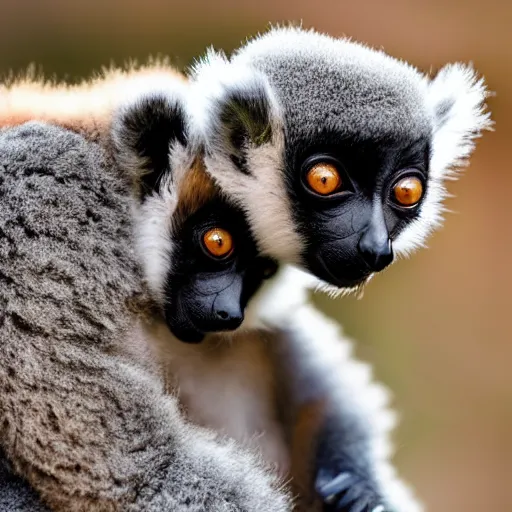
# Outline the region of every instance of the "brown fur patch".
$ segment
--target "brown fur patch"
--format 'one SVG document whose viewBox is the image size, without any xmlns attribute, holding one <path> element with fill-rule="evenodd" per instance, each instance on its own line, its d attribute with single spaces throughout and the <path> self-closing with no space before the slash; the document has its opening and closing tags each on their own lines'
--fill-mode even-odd
<svg viewBox="0 0 512 512">
<path fill-rule="evenodd" d="M 180 226 L 184 221 L 215 196 L 219 191 L 212 179 L 205 170 L 204 164 L 201 158 L 196 158 L 190 169 L 185 174 L 178 186 L 178 203 L 173 218 L 173 222 L 176 227 Z"/>
<path fill-rule="evenodd" d="M 296 512 L 321 512 L 322 508 L 321 502 L 314 492 L 313 485 L 316 445 L 315 441 L 321 426 L 325 404 L 320 400 L 306 404 L 299 409 L 292 433 L 291 460 L 291 466 L 292 486 L 293 494 L 299 497 L 297 501 Z"/>
</svg>

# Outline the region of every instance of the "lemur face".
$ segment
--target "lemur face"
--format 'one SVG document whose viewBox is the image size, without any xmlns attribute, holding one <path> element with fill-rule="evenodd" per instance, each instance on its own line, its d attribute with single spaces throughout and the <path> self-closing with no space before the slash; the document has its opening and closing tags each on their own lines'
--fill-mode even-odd
<svg viewBox="0 0 512 512">
<path fill-rule="evenodd" d="M 269 258 L 259 256 L 255 243 L 250 234 L 243 212 L 217 197 L 210 200 L 185 220 L 182 225 L 172 230 L 172 252 L 164 289 L 164 310 L 167 323 L 170 329 L 177 338 L 185 342 L 200 342 L 208 332 L 230 331 L 240 327 L 244 318 L 244 311 L 249 300 L 260 287 L 264 279 L 268 278 L 276 272 L 277 264 Z"/>
<path fill-rule="evenodd" d="M 210 332 L 234 330 L 242 324 L 246 305 L 265 279 L 276 273 L 277 265 L 272 259 L 259 255 L 243 211 L 222 198 L 212 180 L 204 171 L 200 156 L 189 150 L 187 143 L 189 134 L 184 109 L 186 91 L 182 82 L 171 83 L 163 91 L 137 97 L 134 102 L 123 106 L 114 118 L 112 135 L 116 159 L 122 170 L 132 175 L 137 193 L 137 200 L 134 206 L 135 242 L 148 285 L 161 308 L 169 328 L 176 337 L 185 342 L 198 343 Z"/>
<path fill-rule="evenodd" d="M 440 223 L 444 193 L 443 183 L 452 166 L 471 153 L 473 139 L 489 124 L 488 115 L 483 113 L 482 105 L 486 95 L 484 87 L 471 70 L 462 66 L 447 66 L 433 81 L 407 64 L 358 44 L 296 29 L 277 29 L 248 43 L 229 61 L 213 53 L 195 69 L 194 86 L 197 96 L 191 116 L 202 127 L 207 146 L 205 161 L 207 170 L 227 195 L 235 199 L 247 212 L 251 228 L 262 251 L 280 260 L 298 264 L 336 287 L 354 288 L 391 263 L 396 255 L 408 253 L 423 243 L 426 236 Z"/>
<path fill-rule="evenodd" d="M 383 270 L 394 260 L 393 243 L 407 226 L 418 217 L 428 187 L 429 165 L 429 138 L 421 138 L 411 143 L 407 140 L 379 144 L 375 140 L 361 141 L 349 136 L 341 137 L 339 133 L 320 133 L 301 144 L 294 144 L 292 150 L 286 155 L 285 182 L 294 207 L 292 211 L 294 222 L 301 227 L 302 238 L 308 241 L 300 252 L 306 268 L 326 282 L 342 288 L 352 288 L 364 283 L 371 274 Z"/>
</svg>

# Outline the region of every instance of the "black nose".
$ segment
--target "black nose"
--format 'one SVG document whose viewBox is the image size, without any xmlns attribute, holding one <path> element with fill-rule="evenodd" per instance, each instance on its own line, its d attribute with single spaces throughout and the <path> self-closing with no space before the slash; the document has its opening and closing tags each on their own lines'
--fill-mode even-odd
<svg viewBox="0 0 512 512">
<path fill-rule="evenodd" d="M 371 229 L 364 233 L 359 242 L 359 251 L 365 261 L 373 271 L 377 272 L 382 270 L 392 263 L 393 259 L 393 252 L 391 242 L 388 236 L 384 238 L 375 236 L 374 230 Z"/>
<path fill-rule="evenodd" d="M 223 300 L 220 295 L 215 302 L 212 312 L 211 325 L 211 330 L 214 331 L 233 330 L 239 327 L 243 321 L 244 315 L 239 303 L 234 300 Z"/>
</svg>

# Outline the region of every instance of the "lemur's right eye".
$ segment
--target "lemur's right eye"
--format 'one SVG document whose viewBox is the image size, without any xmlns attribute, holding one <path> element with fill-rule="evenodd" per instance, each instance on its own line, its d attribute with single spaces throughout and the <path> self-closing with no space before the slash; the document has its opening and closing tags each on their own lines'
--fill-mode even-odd
<svg viewBox="0 0 512 512">
<path fill-rule="evenodd" d="M 234 250 L 233 238 L 229 232 L 221 228 L 216 227 L 207 231 L 203 236 L 203 245 L 208 255 L 209 255 L 215 258 L 226 258 L 232 254 Z"/>
<path fill-rule="evenodd" d="M 423 195 L 423 185 L 420 179 L 415 176 L 405 176 L 396 183 L 393 188 L 393 194 L 395 202 L 400 206 L 405 207 L 414 207 L 419 203 Z"/>
<path fill-rule="evenodd" d="M 333 163 L 327 162 L 318 162 L 310 168 L 306 174 L 306 179 L 309 186 L 313 192 L 323 196 L 327 196 L 339 191 L 343 183 L 339 171 Z"/>
</svg>

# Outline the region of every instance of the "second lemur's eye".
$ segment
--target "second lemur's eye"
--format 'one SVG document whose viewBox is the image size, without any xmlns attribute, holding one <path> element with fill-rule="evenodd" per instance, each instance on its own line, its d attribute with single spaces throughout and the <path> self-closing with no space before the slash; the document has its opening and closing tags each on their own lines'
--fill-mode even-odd
<svg viewBox="0 0 512 512">
<path fill-rule="evenodd" d="M 208 254 L 216 258 L 225 258 L 232 254 L 234 250 L 233 240 L 231 234 L 222 228 L 214 228 L 207 231 L 203 236 L 203 245 Z"/>
<path fill-rule="evenodd" d="M 307 172 L 306 177 L 309 187 L 318 194 L 323 196 L 327 196 L 336 192 L 342 187 L 342 180 L 338 170 L 334 164 L 326 162 L 319 162 L 311 167 L 311 169 Z"/>
<path fill-rule="evenodd" d="M 419 203 L 423 194 L 423 185 L 420 179 L 414 176 L 409 176 L 401 179 L 393 186 L 393 193 L 394 199 L 397 204 L 404 207 L 412 207 Z"/>
</svg>

